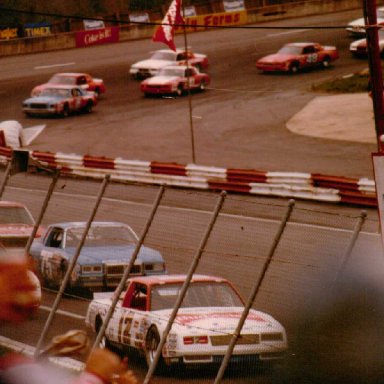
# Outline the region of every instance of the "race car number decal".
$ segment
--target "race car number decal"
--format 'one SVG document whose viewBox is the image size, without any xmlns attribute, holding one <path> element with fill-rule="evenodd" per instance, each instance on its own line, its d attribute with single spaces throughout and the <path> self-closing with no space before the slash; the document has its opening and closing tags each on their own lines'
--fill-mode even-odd
<svg viewBox="0 0 384 384">
<path fill-rule="evenodd" d="M 315 53 L 311 54 L 310 53 L 307 57 L 306 61 L 309 63 L 316 63 L 318 59 L 318 55 Z"/>
<path fill-rule="evenodd" d="M 118 332 L 119 342 L 123 344 L 130 344 L 130 333 L 132 325 L 132 322 L 133 318 L 129 316 L 125 315 L 126 316 L 123 315 L 120 319 L 119 324 L 119 328 Z"/>
</svg>

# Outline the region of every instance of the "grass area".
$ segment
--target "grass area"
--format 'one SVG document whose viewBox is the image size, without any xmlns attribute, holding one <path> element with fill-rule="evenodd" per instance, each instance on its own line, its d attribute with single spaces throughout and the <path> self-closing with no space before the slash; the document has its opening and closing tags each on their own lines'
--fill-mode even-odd
<svg viewBox="0 0 384 384">
<path fill-rule="evenodd" d="M 322 83 L 312 85 L 312 89 L 313 91 L 333 93 L 350 93 L 369 92 L 369 73 L 367 69 L 362 71 L 349 75 L 338 78 L 328 80 Z"/>
</svg>

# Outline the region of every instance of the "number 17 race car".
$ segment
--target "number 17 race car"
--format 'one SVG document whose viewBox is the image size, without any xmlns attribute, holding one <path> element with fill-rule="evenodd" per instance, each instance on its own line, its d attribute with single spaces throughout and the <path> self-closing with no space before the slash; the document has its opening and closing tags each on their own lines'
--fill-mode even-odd
<svg viewBox="0 0 384 384">
<path fill-rule="evenodd" d="M 323 46 L 317 43 L 301 42 L 285 44 L 277 53 L 266 56 L 260 59 L 256 63 L 256 68 L 264 72 L 275 72 L 275 71 L 296 73 L 300 70 L 318 66 L 327 67 L 334 61 L 339 58 L 339 54 L 337 48 L 333 46 Z"/>
<path fill-rule="evenodd" d="M 223 359 L 244 309 L 244 302 L 229 281 L 219 277 L 200 275 L 194 275 L 164 345 L 158 367 L 177 364 L 190 365 L 220 363 Z M 152 364 L 158 346 L 186 277 L 185 275 L 157 275 L 153 276 L 132 277 L 128 281 L 126 290 L 120 297 L 111 319 L 108 324 L 102 344 L 107 347 L 123 349 L 136 349 L 145 355 L 148 366 Z M 251 309 L 243 326 L 230 360 L 234 363 L 249 362 L 270 362 L 282 360 L 287 350 L 287 340 L 285 330 L 281 324 L 271 316 L 263 312 Z M 93 332 L 98 332 L 104 321 L 114 294 L 96 294 L 87 311 L 86 324 Z M 105 296 L 98 299 L 97 295 Z"/>
</svg>

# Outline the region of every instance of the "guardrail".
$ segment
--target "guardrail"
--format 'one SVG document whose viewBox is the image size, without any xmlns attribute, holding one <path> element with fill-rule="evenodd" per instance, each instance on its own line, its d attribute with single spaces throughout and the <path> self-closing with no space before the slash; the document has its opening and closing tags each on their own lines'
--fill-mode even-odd
<svg viewBox="0 0 384 384">
<path fill-rule="evenodd" d="M 291 2 L 284 4 L 278 4 L 262 7 L 247 9 L 247 24 L 259 23 L 283 19 L 313 15 L 331 13 L 354 9 L 361 8 L 361 0 L 312 0 L 314 1 L 295 2 Z M 76 36 L 78 32 L 67 32 L 53 35 L 5 40 L 0 40 L 0 56 L 7 56 L 57 50 L 76 48 Z M 119 38 L 119 42 L 149 38 L 153 35 L 154 26 L 137 25 L 131 24 L 129 25 L 120 27 Z"/>
<path fill-rule="evenodd" d="M 54 169 L 60 168 L 62 173 L 89 178 L 102 179 L 109 173 L 111 180 L 122 182 L 149 183 L 149 184 L 218 191 L 223 191 L 255 195 L 274 196 L 337 203 L 344 203 L 362 206 L 377 207 L 377 202 L 374 181 L 364 178 L 360 179 L 309 173 L 289 172 L 271 172 L 248 169 L 230 169 L 189 164 L 168 163 L 126 160 L 121 158 L 96 157 L 85 155 L 29 151 L 30 158 L 34 160 L 33 164 L 39 164 L 43 167 Z M 3 162 L 12 159 L 12 148 L 0 147 L 0 158 Z"/>
</svg>

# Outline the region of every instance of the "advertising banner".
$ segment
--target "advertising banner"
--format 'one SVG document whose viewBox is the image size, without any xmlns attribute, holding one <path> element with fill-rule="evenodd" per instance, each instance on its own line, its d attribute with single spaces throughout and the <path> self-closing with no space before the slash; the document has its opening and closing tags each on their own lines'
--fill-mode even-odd
<svg viewBox="0 0 384 384">
<path fill-rule="evenodd" d="M 119 27 L 107 27 L 109 28 L 91 30 L 85 31 L 81 31 L 77 32 L 76 37 L 76 47 L 84 47 L 101 44 L 119 42 Z"/>
<path fill-rule="evenodd" d="M 148 22 L 150 21 L 149 14 L 147 13 L 143 13 L 139 14 L 138 13 L 134 14 L 129 14 L 129 20 L 130 22 L 134 22 L 143 23 Z"/>
<path fill-rule="evenodd" d="M 35 23 L 25 24 L 24 27 L 24 36 L 27 37 L 35 37 L 46 36 L 51 34 L 51 24 L 43 22 L 41 23 Z"/>
<path fill-rule="evenodd" d="M 89 20 L 85 19 L 84 21 L 83 19 L 84 29 L 87 30 L 101 29 L 105 28 L 105 25 L 103 20 Z"/>
<path fill-rule="evenodd" d="M 244 0 L 224 0 L 223 2 L 224 10 L 227 12 L 231 12 L 236 11 L 245 10 Z"/>
<path fill-rule="evenodd" d="M 18 36 L 18 28 L 16 27 L 0 27 L 0 40 L 7 40 L 15 38 L 19 37 Z"/>
<path fill-rule="evenodd" d="M 237 11 L 235 12 L 225 12 L 205 15 L 201 15 L 194 17 L 185 17 L 186 31 L 188 32 L 192 32 L 204 30 L 209 29 L 209 27 L 231 26 L 238 25 L 242 25 L 247 23 L 247 11 Z M 175 26 L 175 32 L 179 33 L 183 32 L 183 28 Z"/>
</svg>

